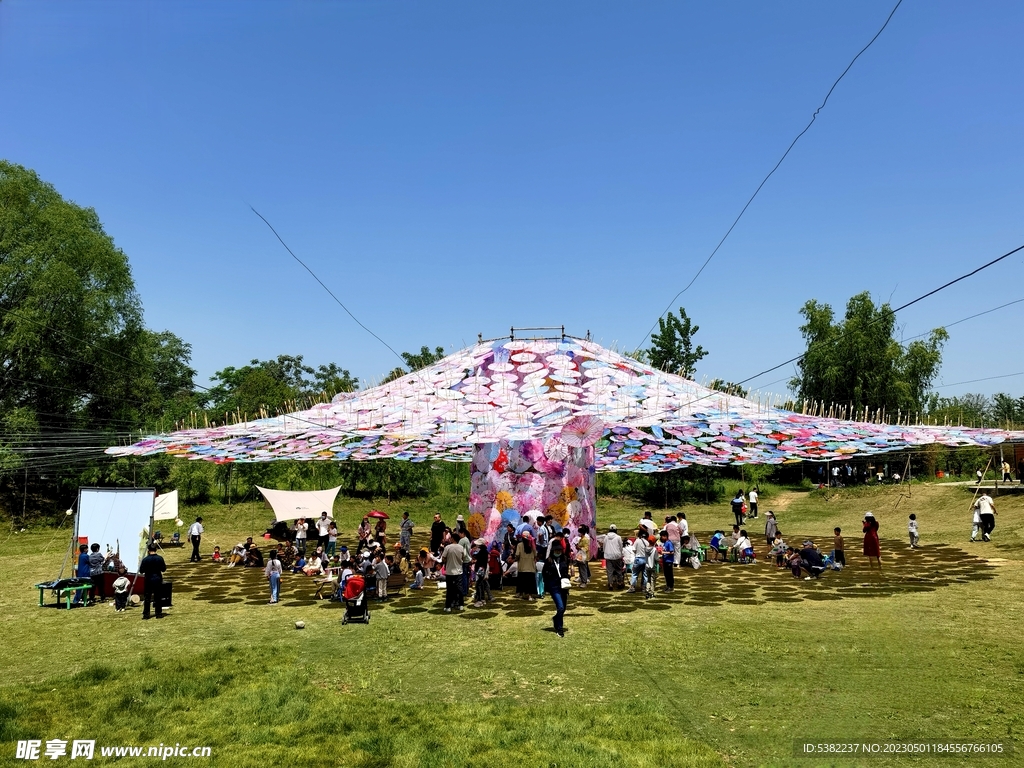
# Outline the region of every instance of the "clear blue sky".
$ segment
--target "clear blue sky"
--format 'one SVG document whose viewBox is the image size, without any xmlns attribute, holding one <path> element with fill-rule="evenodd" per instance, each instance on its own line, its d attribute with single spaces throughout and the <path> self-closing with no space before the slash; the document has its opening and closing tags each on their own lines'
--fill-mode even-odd
<svg viewBox="0 0 1024 768">
<path fill-rule="evenodd" d="M 390 352 L 354 324 L 286 253 L 248 206 L 254 205 L 361 320 L 399 351 L 439 344 L 453 349 L 515 326 L 556 325 L 619 348 L 636 346 L 671 297 L 689 281 L 761 179 L 808 119 L 838 74 L 881 25 L 894 3 L 468 2 L 38 2 L 3 0 L 0 4 L 0 156 L 34 169 L 67 197 L 94 209 L 131 262 L 150 328 L 172 330 L 192 344 L 202 382 L 218 368 L 289 352 L 316 364 L 335 361 L 363 379 L 376 378 L 398 364 Z M 1024 242 L 1024 80 L 1020 54 L 1024 4 L 905 1 L 886 31 L 856 65 L 693 288 L 679 300 L 700 327 L 696 340 L 710 350 L 697 375 L 739 380 L 803 351 L 798 310 L 811 297 L 841 308 L 859 290 L 899 304 Z M 952 328 L 939 384 L 1024 370 L 1019 351 L 1024 303 Z M 901 314 L 906 337 L 1024 296 L 1024 257 L 1019 255 Z M 1024 376 L 942 389 L 942 393 L 1024 391 Z"/>
</svg>

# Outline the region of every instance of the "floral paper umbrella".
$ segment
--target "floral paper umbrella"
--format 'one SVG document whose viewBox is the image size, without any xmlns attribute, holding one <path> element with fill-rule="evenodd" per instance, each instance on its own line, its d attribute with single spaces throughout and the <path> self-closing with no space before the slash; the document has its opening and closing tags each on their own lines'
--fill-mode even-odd
<svg viewBox="0 0 1024 768">
<path fill-rule="evenodd" d="M 594 416 L 582 415 L 569 420 L 562 428 L 560 434 L 562 442 L 571 447 L 586 447 L 594 444 L 602 437 L 605 427 L 603 422 Z"/>
</svg>

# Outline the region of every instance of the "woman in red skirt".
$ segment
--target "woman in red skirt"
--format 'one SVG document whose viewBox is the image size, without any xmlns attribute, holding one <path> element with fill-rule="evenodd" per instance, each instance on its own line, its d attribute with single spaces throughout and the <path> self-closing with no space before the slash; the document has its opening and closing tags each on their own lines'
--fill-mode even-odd
<svg viewBox="0 0 1024 768">
<path fill-rule="evenodd" d="M 880 544 L 878 535 L 879 525 L 871 512 L 867 512 L 864 517 L 863 524 L 864 539 L 863 548 L 863 555 L 869 559 L 869 568 L 873 567 L 872 560 L 876 560 L 881 570 Z"/>
</svg>

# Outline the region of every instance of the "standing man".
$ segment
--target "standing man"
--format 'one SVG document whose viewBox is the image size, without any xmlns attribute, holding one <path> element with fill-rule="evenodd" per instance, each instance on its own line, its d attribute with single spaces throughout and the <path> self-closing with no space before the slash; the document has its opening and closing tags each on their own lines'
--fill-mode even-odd
<svg viewBox="0 0 1024 768">
<path fill-rule="evenodd" d="M 430 550 L 433 555 L 438 555 L 441 549 L 441 545 L 443 540 L 446 527 L 442 519 L 440 514 L 435 514 L 434 519 L 431 525 L 431 529 Z"/>
<path fill-rule="evenodd" d="M 979 518 L 979 522 L 975 523 L 975 529 L 972 533 L 971 541 L 975 541 L 976 531 L 979 525 L 981 530 L 983 542 L 990 542 L 990 533 L 994 530 L 996 510 L 992 498 L 986 493 L 982 493 L 975 502 L 974 507 Z"/>
<path fill-rule="evenodd" d="M 748 517 L 753 518 L 758 518 L 758 488 L 755 486 L 750 492 L 748 496 L 750 513 L 749 513 Z"/>
<path fill-rule="evenodd" d="M 306 549 L 308 524 L 304 518 L 299 518 L 295 524 L 295 543 L 296 549 L 300 556 L 304 556 Z"/>
<path fill-rule="evenodd" d="M 458 541 L 463 550 L 463 568 L 461 580 L 461 594 L 463 597 L 467 596 L 470 582 L 470 564 L 472 563 L 471 548 L 471 542 L 467 532 L 464 528 L 457 531 Z M 460 606 L 463 601 L 460 600 Z"/>
<path fill-rule="evenodd" d="M 1011 468 L 1010 463 L 1004 460 L 1002 463 L 1003 482 L 1012 482 Z"/>
<path fill-rule="evenodd" d="M 143 620 L 148 620 L 150 616 L 150 608 L 151 602 L 155 602 L 155 615 L 158 619 L 163 617 L 162 610 L 161 597 L 163 574 L 166 570 L 166 565 L 164 559 L 156 553 L 156 544 L 150 543 L 147 549 L 147 555 L 141 562 L 139 566 L 139 574 L 144 577 L 144 605 Z"/>
<path fill-rule="evenodd" d="M 606 572 L 609 591 L 620 588 L 624 585 L 623 539 L 617 534 L 617 525 L 611 524 L 604 538 L 603 552 L 606 565 Z"/>
<path fill-rule="evenodd" d="M 742 526 L 744 523 L 745 515 L 743 510 L 744 502 L 743 492 L 740 488 L 731 503 L 731 508 L 735 518 L 736 526 Z"/>
<path fill-rule="evenodd" d="M 192 553 L 190 558 L 190 562 L 200 562 L 200 558 L 199 549 L 202 535 L 204 531 L 202 523 L 203 518 L 200 515 L 190 527 L 188 533 L 193 548 Z"/>
<path fill-rule="evenodd" d="M 441 556 L 445 571 L 445 602 L 444 613 L 451 613 L 454 608 L 461 606 L 462 590 L 462 579 L 464 555 L 465 552 L 461 544 L 453 539 L 442 551 Z"/>
<path fill-rule="evenodd" d="M 401 557 L 404 557 L 408 562 L 409 558 L 409 552 L 411 541 L 411 537 L 415 523 L 410 518 L 409 514 L 406 510 L 403 514 L 400 526 L 400 539 L 399 544 Z"/>
<path fill-rule="evenodd" d="M 331 522 L 326 511 L 324 511 L 316 522 L 316 526 L 318 535 L 318 547 L 323 548 L 326 552 L 329 536 L 329 531 Z"/>
</svg>

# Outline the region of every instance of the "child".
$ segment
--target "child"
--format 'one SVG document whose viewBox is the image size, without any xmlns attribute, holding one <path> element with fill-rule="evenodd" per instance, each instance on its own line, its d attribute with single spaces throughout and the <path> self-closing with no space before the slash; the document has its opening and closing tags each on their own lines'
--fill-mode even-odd
<svg viewBox="0 0 1024 768">
<path fill-rule="evenodd" d="M 579 586 L 584 587 L 588 584 L 591 576 L 589 564 L 590 556 L 590 546 L 589 527 L 585 525 L 579 527 L 580 536 L 576 546 L 576 563 L 579 576 Z"/>
<path fill-rule="evenodd" d="M 801 575 L 801 567 L 802 563 L 800 554 L 791 546 L 786 549 L 785 557 L 787 564 L 795 578 L 799 579 Z"/>
<path fill-rule="evenodd" d="M 830 556 L 834 563 L 842 567 L 846 568 L 844 545 L 844 540 L 839 526 L 834 529 L 834 547 Z"/>
<path fill-rule="evenodd" d="M 415 567 L 415 572 L 413 584 L 409 588 L 418 590 L 423 588 L 424 581 L 426 577 L 425 569 L 422 564 L 417 563 Z"/>
<path fill-rule="evenodd" d="M 715 560 L 724 559 L 724 550 L 728 548 L 724 543 L 725 538 L 723 530 L 716 530 L 709 542 L 709 548 L 715 553 L 714 558 Z"/>
<path fill-rule="evenodd" d="M 781 567 L 785 564 L 787 546 L 784 541 L 781 532 L 776 530 L 769 553 L 769 556 L 774 558 L 776 567 Z"/>
<path fill-rule="evenodd" d="M 114 605 L 116 612 L 125 612 L 129 595 L 130 580 L 127 577 L 127 570 L 123 565 L 118 568 L 118 577 L 113 581 L 114 597 Z"/>
<path fill-rule="evenodd" d="M 215 546 L 212 557 L 212 562 L 219 563 L 223 563 L 223 558 L 221 554 L 219 546 Z"/>
<path fill-rule="evenodd" d="M 387 599 L 387 582 L 390 572 L 387 564 L 381 551 L 378 552 L 373 561 L 373 572 L 376 579 L 377 595 L 377 600 L 382 601 Z"/>
<path fill-rule="evenodd" d="M 734 544 L 733 549 L 737 562 L 748 562 L 754 559 L 754 550 L 745 528 L 739 532 L 739 536 Z"/>
<path fill-rule="evenodd" d="M 911 548 L 919 548 L 919 535 L 916 514 L 911 513 L 909 516 L 908 529 Z"/>
<path fill-rule="evenodd" d="M 665 586 L 663 591 L 669 593 L 674 591 L 674 581 L 675 549 L 674 543 L 668 538 L 669 535 L 667 530 L 662 530 L 659 535 L 660 540 L 657 547 L 660 558 L 665 581 Z"/>
</svg>

